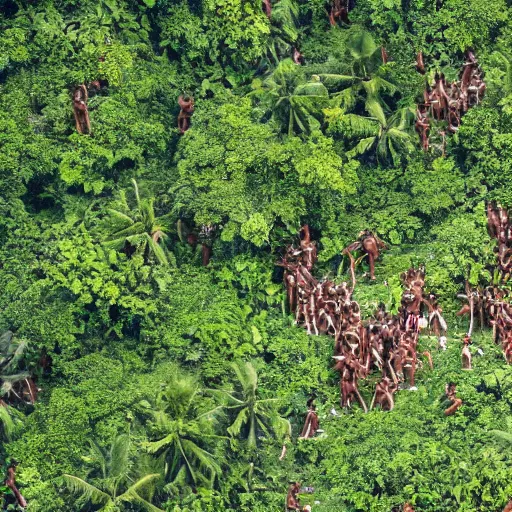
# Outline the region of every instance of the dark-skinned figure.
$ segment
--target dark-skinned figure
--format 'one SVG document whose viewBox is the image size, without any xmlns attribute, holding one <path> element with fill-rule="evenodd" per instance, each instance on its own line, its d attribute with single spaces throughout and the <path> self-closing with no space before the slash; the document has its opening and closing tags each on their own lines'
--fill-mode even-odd
<svg viewBox="0 0 512 512">
<path fill-rule="evenodd" d="M 5 485 L 10 489 L 14 496 L 16 500 L 18 506 L 23 509 L 27 507 L 27 502 L 18 489 L 16 485 L 16 470 L 17 464 L 14 460 L 7 468 L 7 477 L 5 481 Z"/>
<path fill-rule="evenodd" d="M 446 384 L 445 388 L 444 403 L 444 407 L 446 407 L 444 412 L 445 416 L 450 416 L 454 414 L 460 408 L 463 403 L 461 399 L 456 397 L 456 387 L 455 383 L 451 382 Z"/>
<path fill-rule="evenodd" d="M 286 500 L 286 511 L 300 511 L 301 509 L 300 502 L 298 496 L 300 490 L 301 484 L 298 482 L 293 482 L 289 487 Z"/>
<path fill-rule="evenodd" d="M 295 64 L 299 65 L 303 65 L 304 63 L 304 58 L 300 51 L 295 47 L 294 46 L 292 53 L 292 58 Z"/>
<path fill-rule="evenodd" d="M 317 259 L 317 253 L 316 242 L 311 241 L 310 231 L 308 225 L 304 225 L 301 229 L 300 234 L 300 244 L 301 256 L 303 264 L 309 272 L 311 271 Z"/>
<path fill-rule="evenodd" d="M 458 81 L 447 82 L 443 73 L 435 73 L 434 84 L 427 84 L 423 96 L 423 103 L 418 106 L 416 125 L 416 129 L 420 135 L 423 149 L 425 149 L 425 137 L 421 135 L 429 121 L 429 113 L 437 121 L 446 123 L 446 129 L 443 125 L 443 142 L 441 146 L 442 153 L 444 156 L 445 141 L 444 136 L 447 132 L 453 134 L 457 132 L 460 126 L 462 117 L 470 108 L 480 103 L 485 93 L 486 85 L 483 79 L 483 74 L 472 51 L 468 50 Z M 422 52 L 418 52 L 416 60 L 416 70 L 424 75 L 425 69 Z"/>
<path fill-rule="evenodd" d="M 375 406 L 379 405 L 383 411 L 391 411 L 394 407 L 394 398 L 393 396 L 397 388 L 393 381 L 388 377 L 383 377 L 381 381 L 377 383 L 376 389 L 370 407 L 370 411 Z"/>
<path fill-rule="evenodd" d="M 215 225 L 202 225 L 199 234 L 198 238 L 201 243 L 202 261 L 202 266 L 208 266 L 211 258 L 213 241 L 215 233 L 216 227 Z"/>
<path fill-rule="evenodd" d="M 319 421 L 318 416 L 315 405 L 313 400 L 308 400 L 308 412 L 306 417 L 304 426 L 299 439 L 309 439 L 315 436 L 319 426 Z"/>
<path fill-rule="evenodd" d="M 272 10 L 272 6 L 270 0 L 262 0 L 262 4 L 263 10 L 268 18 L 270 19 L 271 18 Z"/>
<path fill-rule="evenodd" d="M 384 65 L 388 63 L 389 60 L 389 56 L 384 46 L 381 46 L 381 58 L 382 62 Z"/>
<path fill-rule="evenodd" d="M 437 297 L 434 293 L 430 293 L 425 301 L 428 308 L 429 317 L 428 318 L 428 324 L 430 329 L 438 339 L 442 336 L 445 336 L 448 328 L 445 320 L 442 314 L 442 309 L 438 303 Z"/>
<path fill-rule="evenodd" d="M 425 74 L 425 67 L 423 59 L 423 55 L 422 51 L 418 51 L 416 58 L 416 63 L 415 67 L 417 72 L 423 75 Z"/>
<path fill-rule="evenodd" d="M 76 129 L 79 134 L 91 134 L 91 128 L 87 103 L 88 99 L 88 92 L 86 86 L 83 84 L 75 88 L 73 95 L 73 106 Z"/>
<path fill-rule="evenodd" d="M 351 352 L 346 352 L 345 355 L 332 357 L 337 361 L 334 367 L 334 370 L 340 372 L 340 393 L 341 395 L 340 404 L 342 408 L 349 408 L 354 400 L 358 401 L 362 407 L 365 413 L 369 411 L 364 400 L 358 389 L 358 379 L 366 376 L 367 371 Z"/>
<path fill-rule="evenodd" d="M 386 244 L 372 232 L 368 230 L 364 230 L 359 235 L 358 240 L 345 248 L 342 252 L 342 254 L 346 254 L 361 250 L 366 254 L 370 268 L 370 276 L 371 280 L 375 280 L 375 262 L 378 258 L 381 251 L 388 248 Z"/>
<path fill-rule="evenodd" d="M 331 6 L 329 13 L 329 21 L 332 26 L 335 26 L 340 19 L 344 23 L 348 24 L 349 22 L 348 16 L 351 5 L 350 0 L 333 0 Z"/>
<path fill-rule="evenodd" d="M 430 122 L 428 116 L 428 112 L 427 108 L 424 104 L 420 104 L 417 109 L 416 114 L 415 128 L 421 140 L 422 148 L 425 152 L 429 150 L 429 140 Z"/>
<path fill-rule="evenodd" d="M 461 356 L 462 365 L 462 369 L 467 370 L 471 370 L 472 368 L 472 358 L 471 353 L 469 349 L 469 345 L 472 343 L 471 338 L 469 334 L 468 334 L 464 337 L 463 342 L 463 346 Z"/>
<path fill-rule="evenodd" d="M 190 127 L 190 119 L 194 111 L 194 100 L 192 96 L 184 95 L 180 95 L 178 99 L 178 103 L 180 107 L 180 112 L 178 116 L 178 128 L 181 134 L 184 134 Z"/>
</svg>

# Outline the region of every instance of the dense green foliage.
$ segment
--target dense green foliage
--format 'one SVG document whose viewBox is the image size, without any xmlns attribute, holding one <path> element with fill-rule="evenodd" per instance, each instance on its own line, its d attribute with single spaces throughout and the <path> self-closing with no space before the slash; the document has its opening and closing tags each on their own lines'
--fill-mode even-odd
<svg viewBox="0 0 512 512">
<path fill-rule="evenodd" d="M 348 25 L 330 27 L 324 0 L 276 0 L 269 20 L 257 0 L 0 0 L 0 333 L 10 330 L 25 351 L 8 369 L 1 366 L 4 348 L 0 339 L 0 385 L 7 375 L 34 373 L 42 390 L 35 405 L 0 406 L 0 461 L 19 460 L 18 483 L 33 512 L 116 510 L 215 511 L 282 511 L 288 481 L 297 479 L 316 490 L 303 503 L 318 501 L 313 511 L 387 512 L 408 500 L 420 511 L 500 511 L 512 494 L 510 438 L 512 431 L 512 372 L 486 332 L 475 341 L 485 355 L 474 359 L 474 372 L 460 372 L 460 340 L 466 324 L 454 316 L 465 278 L 476 284 L 492 280 L 493 245 L 485 230 L 484 202 L 492 198 L 512 207 L 512 8 L 507 0 L 357 0 Z M 368 227 L 392 246 L 377 265 L 375 285 L 360 277 L 355 295 L 367 317 L 381 300 L 395 312 L 401 297 L 398 276 L 412 264 L 426 263 L 428 288 L 438 294 L 450 326 L 449 351 L 437 353 L 434 338 L 423 337 L 420 343 L 433 352 L 435 369 L 419 371 L 417 392 L 400 391 L 393 412 L 339 411 L 337 375 L 332 371 L 332 338 L 307 336 L 286 312 L 281 272 L 274 264 L 305 222 L 320 245 L 316 275 L 348 279 L 341 250 Z M 488 83 L 485 99 L 464 117 L 458 134 L 449 137 L 444 157 L 437 129 L 432 129 L 432 150 L 423 154 L 414 128 L 414 111 L 426 81 L 414 68 L 415 52 L 422 50 L 430 75 L 441 69 L 450 81 L 457 77 L 468 47 L 475 51 Z M 109 84 L 88 99 L 92 134 L 76 133 L 71 94 L 77 85 L 95 80 Z M 298 440 L 309 396 L 316 395 L 323 434 L 310 441 Z M 448 380 L 456 381 L 464 405 L 454 417 L 444 418 L 439 399 Z M 193 94 L 196 103 L 190 130 L 180 137 L 177 124 L 179 94 Z M 201 267 L 201 244 L 188 244 L 186 236 L 215 225 L 211 263 Z M 293 48 L 303 52 L 304 66 L 292 63 Z M 369 398 L 376 383 L 370 377 L 361 387 Z M 42 353 L 52 357 L 51 369 L 40 367 Z M 385 66 L 379 56 L 382 44 L 392 59 Z M 289 449 L 283 461 L 278 460 L 283 442 Z"/>
</svg>

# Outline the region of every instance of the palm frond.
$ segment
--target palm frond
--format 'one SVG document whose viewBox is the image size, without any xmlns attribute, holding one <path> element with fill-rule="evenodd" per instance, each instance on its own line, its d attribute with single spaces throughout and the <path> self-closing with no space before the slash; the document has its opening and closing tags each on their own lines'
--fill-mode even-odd
<svg viewBox="0 0 512 512">
<path fill-rule="evenodd" d="M 315 97 L 316 99 L 321 100 L 329 96 L 328 90 L 324 84 L 320 82 L 311 81 L 304 84 L 300 84 L 296 87 L 294 91 L 294 95 L 301 96 Z"/>
<path fill-rule="evenodd" d="M 11 345 L 12 340 L 14 336 L 13 332 L 9 330 L 7 330 L 0 335 L 0 354 L 4 356 L 8 355 L 9 348 Z"/>
<path fill-rule="evenodd" d="M 348 48 L 354 59 L 367 59 L 371 57 L 375 52 L 377 50 L 377 46 L 371 35 L 367 32 L 361 30 L 351 35 L 348 40 Z"/>
<path fill-rule="evenodd" d="M 131 492 L 129 488 L 129 490 L 120 496 L 119 496 L 118 500 L 137 504 L 141 506 L 145 510 L 152 512 L 164 512 L 164 511 L 143 498 L 135 492 Z"/>
<path fill-rule="evenodd" d="M 343 137 L 352 139 L 355 138 L 361 138 L 378 135 L 379 129 L 379 124 L 375 120 L 355 114 L 344 114 L 342 113 L 333 117 L 326 117 L 326 120 L 330 125 L 332 122 L 334 131 L 340 133 Z"/>
<path fill-rule="evenodd" d="M 381 104 L 378 99 L 373 96 L 368 96 L 365 102 L 365 109 L 370 115 L 372 117 L 378 120 L 382 127 L 386 127 L 387 123 L 386 117 L 383 109 Z"/>
<path fill-rule="evenodd" d="M 372 149 L 378 137 L 369 137 L 360 140 L 356 146 L 347 152 L 347 156 L 352 157 L 363 154 L 367 152 Z"/>
<path fill-rule="evenodd" d="M 360 79 L 351 75 L 331 74 L 320 74 L 319 76 L 322 82 L 327 89 L 337 89 L 341 87 L 345 88 L 350 86 Z"/>
<path fill-rule="evenodd" d="M 128 227 L 121 230 L 115 232 L 110 235 L 107 240 L 112 241 L 143 233 L 144 233 L 144 225 L 140 222 L 136 222 Z"/>
<path fill-rule="evenodd" d="M 7 440 L 9 440 L 11 436 L 15 429 L 15 425 L 7 406 L 0 405 L 0 425 L 4 433 Z"/>
<path fill-rule="evenodd" d="M 135 179 L 133 179 L 131 180 L 134 188 L 134 190 L 136 201 L 137 207 L 140 208 L 140 203 L 141 203 L 138 185 Z"/>
<path fill-rule="evenodd" d="M 227 428 L 227 432 L 234 437 L 239 435 L 244 424 L 246 424 L 249 416 L 249 409 L 246 407 L 239 411 L 239 412 L 233 423 Z"/>
<path fill-rule="evenodd" d="M 213 475 L 217 475 L 221 473 L 221 469 L 215 460 L 212 454 L 205 450 L 201 448 L 191 440 L 183 439 L 182 441 L 182 445 L 185 452 L 190 454 L 194 457 L 199 460 L 201 464 L 209 470 Z"/>
<path fill-rule="evenodd" d="M 498 430 L 493 430 L 489 431 L 490 436 L 491 435 L 498 441 L 508 446 L 512 446 L 512 433 L 506 431 Z"/>
<path fill-rule="evenodd" d="M 170 434 L 157 441 L 150 441 L 145 443 L 144 445 L 148 453 L 155 454 L 159 452 L 164 449 L 168 448 L 175 442 L 176 438 L 175 434 Z"/>
<path fill-rule="evenodd" d="M 161 474 L 156 473 L 146 475 L 138 480 L 133 484 L 121 495 L 119 497 L 120 500 L 126 500 L 125 495 L 130 496 L 137 495 L 141 490 L 154 488 L 156 481 L 161 478 Z"/>
<path fill-rule="evenodd" d="M 231 365 L 235 373 L 237 378 L 243 389 L 245 393 L 249 392 L 253 393 L 256 391 L 258 378 L 257 373 L 253 365 L 249 362 L 242 363 L 240 362 L 235 362 Z"/>
<path fill-rule="evenodd" d="M 107 477 L 107 463 L 104 452 L 95 440 L 89 440 L 91 459 L 99 464 L 101 469 L 102 477 L 105 478 Z"/>
<path fill-rule="evenodd" d="M 295 0 L 281 0 L 272 8 L 272 21 L 274 25 L 279 25 L 280 29 L 283 34 L 289 41 L 294 42 L 297 40 L 298 34 L 297 23 L 298 25 L 299 7 Z"/>
<path fill-rule="evenodd" d="M 30 373 L 26 372 L 20 372 L 20 373 L 8 375 L 4 374 L 2 374 L 1 379 L 3 382 L 3 384 L 6 384 L 6 388 L 11 389 L 12 385 L 22 381 L 30 377 Z"/>
<path fill-rule="evenodd" d="M 147 234 L 147 240 L 149 245 L 159 264 L 166 266 L 169 264 L 167 257 L 164 251 L 160 245 L 155 241 L 154 241 L 152 237 Z"/>
<path fill-rule="evenodd" d="M 115 209 L 109 208 L 107 210 L 112 217 L 116 220 L 120 221 L 126 224 L 131 225 L 135 223 L 135 221 L 128 215 Z"/>
<path fill-rule="evenodd" d="M 68 474 L 64 474 L 63 477 L 66 484 L 72 493 L 80 494 L 82 499 L 86 501 L 90 501 L 94 504 L 104 504 L 113 500 L 110 496 L 99 489 L 80 478 Z"/>
<path fill-rule="evenodd" d="M 129 449 L 130 443 L 128 434 L 119 434 L 113 441 L 110 452 L 110 477 L 119 478 L 127 474 L 129 462 Z"/>
<path fill-rule="evenodd" d="M 354 87 L 350 87 L 332 95 L 332 103 L 337 106 L 348 112 L 354 108 L 357 102 L 358 98 L 357 92 Z"/>
<path fill-rule="evenodd" d="M 392 93 L 396 92 L 397 88 L 394 84 L 378 76 L 374 76 L 371 80 L 363 81 L 362 83 L 363 87 L 368 95 L 373 96 L 377 96 L 384 92 Z"/>
</svg>

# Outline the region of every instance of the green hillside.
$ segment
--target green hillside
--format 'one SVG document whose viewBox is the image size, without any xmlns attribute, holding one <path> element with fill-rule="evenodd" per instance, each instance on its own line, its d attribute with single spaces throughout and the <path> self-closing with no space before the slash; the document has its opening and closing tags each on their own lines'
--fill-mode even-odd
<svg viewBox="0 0 512 512">
<path fill-rule="evenodd" d="M 512 372 L 488 322 L 483 330 L 476 320 L 470 348 L 473 370 L 462 371 L 461 354 L 469 317 L 457 316 L 465 286 L 510 288 L 498 262 L 512 258 L 512 245 L 502 254 L 487 228 L 486 205 L 512 208 L 512 2 L 505 0 L 190 0 L 0 0 L 0 474 L 1 510 L 36 512 L 200 512 L 283 512 L 290 482 L 301 482 L 300 505 L 311 505 L 312 512 L 403 512 L 407 502 L 418 512 L 501 512 L 512 497 Z M 374 281 L 366 257 L 359 251 L 354 293 L 365 329 L 382 303 L 393 316 L 404 313 L 402 272 L 425 265 L 424 294 L 435 292 L 448 326 L 446 352 L 427 328 L 419 336 L 415 391 L 401 381 L 392 411 L 340 406 L 340 375 L 334 370 L 335 340 L 330 334 L 308 335 L 288 305 L 282 260 L 289 245 L 299 246 L 301 226 L 308 225 L 319 252 L 311 273 L 320 282 L 351 283 L 350 260 L 342 251 L 368 229 L 388 245 L 376 261 Z M 358 387 L 369 406 L 381 375 L 375 360 Z M 321 431 L 310 439 L 299 439 L 311 399 L 316 405 Z M 454 382 L 463 407 L 445 417 L 445 384 Z M 426 133 L 419 127 L 424 102 L 429 113 Z M 444 87 L 449 94 L 435 101 L 424 99 Z M 13 492 L 12 474 L 27 506 Z"/>
</svg>

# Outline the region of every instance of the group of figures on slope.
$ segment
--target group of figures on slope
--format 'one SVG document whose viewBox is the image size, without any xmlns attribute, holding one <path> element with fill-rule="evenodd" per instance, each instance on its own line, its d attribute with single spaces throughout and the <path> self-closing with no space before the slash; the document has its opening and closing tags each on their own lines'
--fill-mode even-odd
<svg viewBox="0 0 512 512">
<path fill-rule="evenodd" d="M 512 314 L 511 293 L 509 289 L 494 285 L 483 288 L 479 287 L 471 288 L 467 282 L 465 294 L 460 294 L 459 298 L 465 299 L 466 303 L 457 314 L 458 316 L 470 314 L 470 325 L 468 334 L 464 340 L 464 346 L 462 356 L 463 369 L 471 369 L 471 354 L 467 348 L 471 341 L 471 335 L 476 317 L 479 322 L 481 328 L 488 327 L 493 328 L 493 338 L 496 343 L 501 344 L 505 360 L 508 364 L 512 364 Z M 487 204 L 487 227 L 490 237 L 497 240 L 497 245 L 495 249 L 496 257 L 496 268 L 500 282 L 505 283 L 509 280 L 512 269 L 512 222 L 509 217 L 509 211 L 493 202 Z"/>
<path fill-rule="evenodd" d="M 304 326 L 309 334 L 326 334 L 334 337 L 335 370 L 340 374 L 341 407 L 349 407 L 356 400 L 366 412 L 368 408 L 358 389 L 359 380 L 365 378 L 374 370 L 381 371 L 382 377 L 376 388 L 370 408 L 378 405 L 384 410 L 391 410 L 394 406 L 393 395 L 399 387 L 413 389 L 415 372 L 419 363 L 416 352 L 419 330 L 429 325 L 442 342 L 446 331 L 446 324 L 434 294 L 425 296 L 423 292 L 425 273 L 423 268 L 416 269 L 412 268 L 401 276 L 405 288 L 398 314 L 392 316 L 382 305 L 370 320 L 363 322 L 359 305 L 352 297 L 355 284 L 354 266 L 355 260 L 350 251 L 360 249 L 367 256 L 372 266 L 383 244 L 369 231 L 361 232 L 361 239 L 343 251 L 351 256 L 352 288 L 345 283 L 338 285 L 328 280 L 318 281 L 311 272 L 317 257 L 316 243 L 311 240 L 308 225 L 301 229 L 299 247 L 289 246 L 284 257 L 278 265 L 284 267 L 284 278 L 290 310 L 295 314 L 295 322 Z M 312 437 L 318 425 L 318 417 L 311 405 L 301 437 Z M 426 305 L 429 311 L 429 321 L 422 316 Z M 424 353 L 431 367 L 432 361 L 429 353 Z M 370 274 L 374 279 L 373 267 Z"/>
<path fill-rule="evenodd" d="M 497 269 L 501 280 L 506 283 L 510 278 L 512 271 L 512 224 L 508 210 L 492 202 L 487 203 L 487 226 L 489 235 L 493 238 L 497 240 L 497 246 L 495 249 L 497 261 Z"/>
<path fill-rule="evenodd" d="M 485 327 L 489 327 L 493 329 L 493 337 L 494 341 L 502 346 L 504 357 L 508 364 L 512 364 L 512 315 L 511 292 L 507 289 L 503 289 L 496 286 L 489 286 L 485 288 L 471 288 L 467 285 L 465 294 L 460 294 L 458 298 L 463 298 L 467 302 L 456 315 L 460 316 L 468 313 L 471 317 L 470 324 L 470 330 L 464 340 L 464 346 L 462 356 L 462 365 L 464 369 L 471 369 L 471 353 L 467 350 L 467 346 L 471 344 L 471 334 L 475 318 L 477 318 L 481 328 Z"/>
<path fill-rule="evenodd" d="M 447 132 L 452 133 L 457 132 L 460 126 L 461 118 L 470 108 L 478 104 L 482 99 L 485 93 L 486 85 L 483 79 L 483 74 L 472 51 L 468 50 L 466 54 L 466 59 L 463 65 L 459 80 L 448 84 L 443 73 L 436 73 L 433 85 L 428 84 L 423 94 L 423 101 L 417 107 L 415 128 L 420 137 L 423 150 L 427 151 L 429 147 L 429 136 L 432 118 L 436 121 L 445 121 L 447 125 Z M 416 68 L 421 74 L 425 73 L 425 67 L 423 61 L 423 54 L 419 52 L 417 58 Z M 445 152 L 446 131 L 442 130 L 439 133 L 442 139 L 442 152 Z"/>
</svg>

